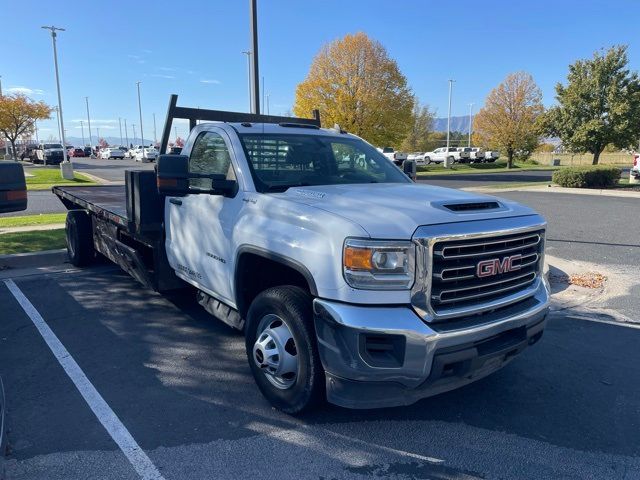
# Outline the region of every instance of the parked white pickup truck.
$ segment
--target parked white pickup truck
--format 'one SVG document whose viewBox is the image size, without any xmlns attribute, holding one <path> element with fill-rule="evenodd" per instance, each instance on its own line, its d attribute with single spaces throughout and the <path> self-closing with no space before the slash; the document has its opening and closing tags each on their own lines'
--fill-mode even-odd
<svg viewBox="0 0 640 480">
<path fill-rule="evenodd" d="M 424 155 L 424 161 L 426 164 L 435 163 L 443 163 L 448 156 L 451 163 L 464 163 L 469 161 L 470 153 L 465 151 L 459 151 L 459 149 L 455 147 L 449 147 L 448 152 L 446 147 L 440 147 L 431 152 L 426 152 Z"/>
<path fill-rule="evenodd" d="M 386 147 L 382 148 L 378 148 L 377 150 L 390 160 L 397 166 L 401 166 L 404 161 L 408 158 L 407 154 L 403 152 L 399 152 L 390 147 Z"/>
<path fill-rule="evenodd" d="M 348 408 L 370 408 L 403 405 L 470 383 L 500 368 L 542 337 L 549 301 L 548 285 L 543 275 L 545 220 L 529 208 L 508 200 L 415 183 L 366 141 L 342 131 L 319 128 L 320 120 L 256 115 L 176 107 L 177 96 L 172 96 L 160 151 L 165 151 L 174 118 L 188 118 L 192 127 L 181 155 L 159 155 L 156 171 L 127 171 L 125 186 L 53 187 L 69 210 L 66 229 L 69 256 L 73 265 L 87 265 L 99 251 L 148 287 L 163 291 L 189 284 L 196 288 L 198 301 L 208 312 L 244 333 L 250 369 L 261 392 L 278 409 L 294 415 L 325 400 Z"/>
</svg>

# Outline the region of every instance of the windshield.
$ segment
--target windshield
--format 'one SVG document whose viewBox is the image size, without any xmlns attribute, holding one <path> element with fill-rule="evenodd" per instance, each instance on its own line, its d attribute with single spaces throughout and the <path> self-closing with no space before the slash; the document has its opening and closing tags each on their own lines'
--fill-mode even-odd
<svg viewBox="0 0 640 480">
<path fill-rule="evenodd" d="M 251 168 L 251 172 L 258 191 L 284 191 L 290 187 L 299 186 L 371 183 L 407 183 L 411 181 L 385 157 L 373 147 L 359 139 L 317 135 L 241 134 L 240 137 Z"/>
<path fill-rule="evenodd" d="M 60 144 L 44 144 L 44 149 L 62 149 L 62 145 Z"/>
<path fill-rule="evenodd" d="M 394 153 L 394 149 L 390 147 L 386 147 L 382 149 L 383 153 Z"/>
</svg>

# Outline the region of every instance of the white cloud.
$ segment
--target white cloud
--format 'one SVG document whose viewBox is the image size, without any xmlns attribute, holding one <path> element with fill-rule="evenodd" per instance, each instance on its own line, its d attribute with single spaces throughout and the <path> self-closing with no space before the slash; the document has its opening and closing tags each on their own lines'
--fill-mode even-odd
<svg viewBox="0 0 640 480">
<path fill-rule="evenodd" d="M 158 67 L 158 70 L 164 71 L 168 71 L 171 72 L 176 71 L 176 68 L 170 67 Z"/>
<path fill-rule="evenodd" d="M 222 83 L 218 80 L 212 79 L 202 79 L 201 78 L 200 83 L 207 84 L 218 84 Z"/>
<path fill-rule="evenodd" d="M 127 54 L 127 57 L 133 59 L 137 59 L 135 60 L 142 58 L 138 55 L 129 54 L 128 56 Z"/>
<path fill-rule="evenodd" d="M 34 89 L 22 86 L 12 86 L 7 89 L 8 92 L 11 93 L 21 94 L 29 96 L 30 95 L 44 95 L 44 90 L 40 89 Z"/>
<path fill-rule="evenodd" d="M 168 79 L 175 79 L 175 76 L 171 75 L 161 74 L 151 74 L 152 77 L 154 77 Z"/>
</svg>

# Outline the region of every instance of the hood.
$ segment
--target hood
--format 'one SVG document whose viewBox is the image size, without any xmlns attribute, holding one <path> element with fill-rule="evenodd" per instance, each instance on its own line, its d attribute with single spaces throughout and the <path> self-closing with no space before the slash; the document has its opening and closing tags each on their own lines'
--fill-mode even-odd
<svg viewBox="0 0 640 480">
<path fill-rule="evenodd" d="M 347 185 L 314 186 L 289 188 L 286 192 L 276 195 L 287 200 L 312 206 L 345 218 L 359 225 L 374 238 L 409 239 L 418 226 L 532 215 L 536 213 L 532 209 L 505 199 L 447 188 L 416 184 L 351 184 Z"/>
</svg>

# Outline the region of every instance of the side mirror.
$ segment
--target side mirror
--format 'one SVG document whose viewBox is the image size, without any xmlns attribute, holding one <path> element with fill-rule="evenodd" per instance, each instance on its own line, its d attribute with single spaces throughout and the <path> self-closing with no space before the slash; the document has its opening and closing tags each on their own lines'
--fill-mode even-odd
<svg viewBox="0 0 640 480">
<path fill-rule="evenodd" d="M 25 177 L 23 168 L 21 164 L 11 161 L 0 161 L 0 213 L 20 211 L 26 210 L 27 206 L 27 194 Z"/>
<path fill-rule="evenodd" d="M 169 196 L 183 196 L 189 194 L 213 194 L 229 196 L 234 196 L 238 188 L 237 182 L 232 180 L 227 180 L 225 175 L 217 174 L 202 174 L 189 172 L 189 157 L 185 155 L 164 154 L 158 156 L 156 164 L 157 166 L 157 186 L 159 194 Z M 197 187 L 193 186 L 191 180 L 196 180 L 198 179 L 205 179 L 201 183 L 204 187 Z"/>
</svg>

